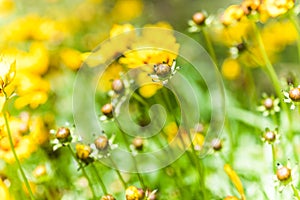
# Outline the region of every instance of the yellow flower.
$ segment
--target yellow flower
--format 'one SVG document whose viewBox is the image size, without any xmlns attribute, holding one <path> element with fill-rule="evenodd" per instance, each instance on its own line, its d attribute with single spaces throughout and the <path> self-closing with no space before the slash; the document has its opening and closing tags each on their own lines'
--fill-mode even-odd
<svg viewBox="0 0 300 200">
<path fill-rule="evenodd" d="M 119 35 L 119 34 L 123 34 L 127 32 L 133 31 L 134 30 L 134 26 L 130 24 L 126 24 L 122 25 L 114 24 L 110 31 L 110 38 L 112 38 Z M 130 39 L 129 37 L 128 39 Z"/>
<path fill-rule="evenodd" d="M 158 90 L 161 88 L 162 88 L 162 84 L 156 83 L 149 83 L 151 84 L 146 84 L 141 86 L 139 89 L 139 91 L 140 95 L 144 97 L 145 98 L 149 98 L 153 96 L 157 91 Z"/>
<path fill-rule="evenodd" d="M 5 27 L 2 31 L 3 31 L 3 37 L 5 41 L 10 41 L 8 42 L 15 41 L 21 41 L 33 39 L 31 40 L 45 41 L 43 40 L 51 41 L 55 42 L 60 41 L 64 38 L 66 34 L 66 30 L 64 26 L 60 23 L 56 21 L 44 18 L 41 18 L 40 16 L 32 14 L 21 18 L 19 18 L 6 26 Z"/>
<path fill-rule="evenodd" d="M 289 10 L 294 7 L 294 0 L 263 0 L 259 8 L 259 11 L 261 15 L 264 15 L 264 19 L 265 19 L 269 16 L 274 18 L 275 17 L 279 16 L 286 13 Z"/>
<path fill-rule="evenodd" d="M 240 66 L 237 60 L 236 59 L 229 58 L 225 59 L 225 60 L 222 65 L 222 72 L 223 76 L 227 79 L 232 80 L 236 79 L 240 74 Z"/>
<path fill-rule="evenodd" d="M 16 62 L 12 59 L 8 57 L 5 57 L 1 56 L 0 59 L 0 94 L 3 94 L 3 91 L 7 85 L 8 86 L 11 83 L 15 76 L 16 72 Z"/>
<path fill-rule="evenodd" d="M 244 10 L 243 10 L 242 6 L 238 5 L 230 5 L 225 11 L 221 17 L 221 21 L 223 25 L 227 26 L 236 22 L 242 19 L 243 16 L 245 16 Z"/>
<path fill-rule="evenodd" d="M 129 68 L 133 68 L 140 67 L 146 64 L 154 65 L 155 64 L 159 64 L 165 62 L 171 66 L 174 59 L 176 59 L 179 49 L 179 45 L 176 41 L 176 39 L 172 33 L 172 31 L 161 32 L 154 29 L 146 29 L 142 31 L 142 35 L 132 44 L 130 49 L 134 50 L 129 52 L 125 53 L 124 57 L 120 58 L 119 62 Z M 168 29 L 172 27 L 165 23 L 159 23 L 152 25 L 147 25 L 144 27 L 152 27 Z M 151 47 L 151 49 L 148 48 Z"/>
<path fill-rule="evenodd" d="M 107 67 L 101 76 L 101 77 L 98 83 L 98 89 L 99 89 L 104 92 L 111 90 L 112 81 L 120 78 L 120 74 L 123 70 L 123 67 L 119 64 L 116 61 L 109 66 Z"/>
<path fill-rule="evenodd" d="M 0 179 L 0 195 L 2 200 L 11 200 L 12 198 L 11 199 L 9 191 L 8 189 L 4 182 L 3 183 L 2 179 Z"/>
<path fill-rule="evenodd" d="M 14 4 L 13 0 L 0 0 L 0 16 L 5 16 L 10 13 L 11 13 L 11 12 L 14 8 L 15 5 Z"/>
<path fill-rule="evenodd" d="M 281 52 L 286 46 L 294 43 L 298 38 L 297 31 L 293 25 L 290 21 L 275 21 L 277 22 L 268 23 L 261 31 L 261 36 L 264 44 L 265 50 L 269 58 L 272 62 L 276 61 L 276 57 L 277 53 Z M 264 60 L 260 51 L 257 43 L 253 43 L 250 47 L 250 45 L 247 46 L 247 51 L 243 52 L 238 58 L 239 62 L 246 66 L 250 67 L 263 66 L 265 65 Z"/>
<path fill-rule="evenodd" d="M 81 65 L 84 60 L 84 54 L 74 49 L 66 48 L 61 50 L 60 55 L 61 58 L 63 63 L 69 68 L 73 70 L 77 70 Z"/>
<path fill-rule="evenodd" d="M 13 140 L 14 147 L 16 152 L 19 159 L 23 159 L 28 157 L 37 149 L 39 145 L 45 142 L 48 138 L 48 132 L 46 129 L 42 119 L 38 117 L 37 118 L 33 118 L 21 116 L 17 118 L 15 117 L 9 117 L 9 123 Z M 15 160 L 13 154 L 11 150 L 6 127 L 4 123 L 4 119 L 1 117 L 0 132 L 0 158 L 4 160 L 9 163 L 13 163 Z"/>
<path fill-rule="evenodd" d="M 224 166 L 224 170 L 232 182 L 235 186 L 241 196 L 241 199 L 244 200 L 246 199 L 242 183 L 239 178 L 235 171 L 233 170 L 229 164 L 225 164 Z"/>
<path fill-rule="evenodd" d="M 213 39 L 228 46 L 231 46 L 242 43 L 243 41 L 243 39 L 247 38 L 252 32 L 252 22 L 247 18 L 242 18 L 239 22 L 225 26 L 217 27 L 213 27 L 212 32 L 213 36 L 214 35 Z"/>
<path fill-rule="evenodd" d="M 115 20 L 122 21 L 128 21 L 139 16 L 142 13 L 143 9 L 143 4 L 141 0 L 118 0 L 115 4 L 115 5 L 112 11 L 113 16 L 112 16 Z"/>
<path fill-rule="evenodd" d="M 15 103 L 16 107 L 19 109 L 25 106 L 29 105 L 33 108 L 35 108 L 41 104 L 43 104 L 47 101 L 48 97 L 48 93 L 50 89 L 50 85 L 48 81 L 44 80 L 41 76 L 47 72 L 49 64 L 49 57 L 48 52 L 44 44 L 37 42 L 33 42 L 30 47 L 29 52 L 25 52 L 17 49 L 7 49 L 3 51 L 4 56 L 12 57 L 16 59 L 16 76 L 11 86 L 10 90 L 13 91 L 15 90 L 18 96 Z"/>
</svg>

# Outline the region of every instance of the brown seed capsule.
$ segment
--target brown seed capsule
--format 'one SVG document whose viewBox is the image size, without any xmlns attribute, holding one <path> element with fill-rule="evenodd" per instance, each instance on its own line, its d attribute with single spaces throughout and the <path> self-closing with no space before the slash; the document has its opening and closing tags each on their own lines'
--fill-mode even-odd
<svg viewBox="0 0 300 200">
<path fill-rule="evenodd" d="M 108 195 L 102 196 L 101 200 L 115 200 L 115 198 L 110 194 L 106 194 Z"/>
<path fill-rule="evenodd" d="M 68 138 L 69 140 L 71 134 L 69 128 L 61 127 L 57 130 L 55 137 L 56 136 L 57 139 L 63 142 L 68 141 Z"/>
<path fill-rule="evenodd" d="M 168 76 L 169 74 L 170 76 L 171 68 L 168 64 L 163 64 L 165 63 L 157 65 L 154 68 L 154 70 L 157 76 L 164 78 Z"/>
<path fill-rule="evenodd" d="M 193 15 L 192 19 L 195 24 L 200 25 L 204 24 L 205 20 L 206 20 L 206 16 L 201 12 L 197 12 Z"/>
<path fill-rule="evenodd" d="M 138 137 L 134 138 L 134 139 L 132 143 L 135 148 L 135 149 L 140 150 L 142 150 L 143 146 L 143 139 L 139 137 Z"/>
<path fill-rule="evenodd" d="M 269 110 L 273 108 L 273 99 L 271 98 L 266 98 L 263 103 L 264 107 Z"/>
<path fill-rule="evenodd" d="M 269 142 L 274 142 L 276 138 L 276 134 L 272 131 L 267 131 L 266 133 L 265 131 L 264 138 L 265 140 Z"/>
<path fill-rule="evenodd" d="M 222 148 L 222 144 L 220 139 L 216 138 L 214 139 L 213 139 L 211 143 L 214 150 L 217 151 L 221 150 Z"/>
<path fill-rule="evenodd" d="M 112 114 L 113 108 L 112 104 L 108 103 L 109 104 L 105 104 L 101 109 L 102 113 L 108 117 L 112 117 Z"/>
<path fill-rule="evenodd" d="M 88 158 L 91 153 L 91 147 L 83 144 L 77 144 L 76 147 L 76 154 L 79 159 L 84 160 L 88 159 Z"/>
<path fill-rule="evenodd" d="M 284 166 L 283 166 L 279 168 L 278 167 L 276 174 L 277 177 L 279 181 L 284 181 L 288 180 L 291 176 L 291 169 L 288 168 Z"/>
<path fill-rule="evenodd" d="M 112 84 L 112 88 L 115 92 L 119 94 L 120 93 L 122 93 L 124 89 L 124 85 L 122 81 L 119 79 L 115 79 L 117 80 L 114 80 Z"/>
<path fill-rule="evenodd" d="M 300 88 L 294 88 L 289 91 L 289 96 L 292 100 L 297 102 L 300 101 Z"/>
<path fill-rule="evenodd" d="M 109 142 L 106 136 L 102 135 L 100 136 L 96 139 L 94 143 L 97 149 L 100 150 L 106 150 L 108 148 L 109 144 Z"/>
</svg>

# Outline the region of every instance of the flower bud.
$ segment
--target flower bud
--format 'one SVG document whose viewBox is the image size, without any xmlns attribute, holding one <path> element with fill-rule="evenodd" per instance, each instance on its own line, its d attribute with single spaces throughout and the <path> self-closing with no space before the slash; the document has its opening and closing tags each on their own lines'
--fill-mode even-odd
<svg viewBox="0 0 300 200">
<path fill-rule="evenodd" d="M 110 194 L 106 194 L 108 195 L 102 196 L 101 200 L 115 200 L 115 198 Z"/>
<path fill-rule="evenodd" d="M 291 169 L 287 168 L 289 167 L 282 166 L 278 168 L 276 172 L 276 175 L 279 181 L 284 181 L 288 180 L 291 176 Z"/>
<path fill-rule="evenodd" d="M 115 80 L 114 80 L 112 84 L 112 88 L 114 91 L 114 92 L 118 93 L 118 94 L 123 92 L 124 88 L 124 85 L 122 81 L 123 80 L 117 79 Z"/>
<path fill-rule="evenodd" d="M 108 103 L 109 104 L 105 104 L 101 109 L 102 113 L 108 117 L 112 117 L 112 114 L 113 108 L 112 104 Z"/>
<path fill-rule="evenodd" d="M 69 128 L 61 127 L 57 130 L 55 137 L 56 136 L 57 139 L 62 142 L 66 142 L 69 141 L 71 134 Z"/>
<path fill-rule="evenodd" d="M 77 144 L 76 147 L 76 154 L 79 159 L 84 160 L 88 159 L 89 156 L 91 152 L 91 147 L 83 144 Z"/>
<path fill-rule="evenodd" d="M 108 148 L 109 144 L 109 142 L 106 136 L 102 135 L 100 136 L 96 139 L 94 143 L 97 149 L 100 150 L 106 150 Z"/>
<path fill-rule="evenodd" d="M 292 98 L 292 100 L 297 102 L 300 101 L 300 88 L 296 87 L 298 88 L 294 88 L 289 91 L 289 96 L 291 100 Z"/>
<path fill-rule="evenodd" d="M 201 12 L 197 12 L 193 15 L 192 19 L 195 24 L 200 25 L 204 24 L 205 20 L 206 20 L 206 16 Z"/>
</svg>

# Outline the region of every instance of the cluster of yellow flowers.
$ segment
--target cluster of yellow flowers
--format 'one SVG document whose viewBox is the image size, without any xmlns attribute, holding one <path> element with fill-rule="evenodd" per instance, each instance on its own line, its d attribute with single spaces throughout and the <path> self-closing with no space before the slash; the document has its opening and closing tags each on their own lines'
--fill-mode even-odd
<svg viewBox="0 0 300 200">
<path fill-rule="evenodd" d="M 266 53 L 271 62 L 276 61 L 277 55 L 280 52 L 287 46 L 295 43 L 299 37 L 296 27 L 289 17 L 279 18 L 278 17 L 286 13 L 294 7 L 294 1 L 292 0 L 275 1 L 271 0 L 265 0 L 261 1 L 257 0 L 245 0 L 239 5 L 232 5 L 227 8 L 221 17 L 222 26 L 212 26 L 212 39 L 217 42 L 224 44 L 232 50 L 229 57 L 224 60 L 222 67 L 222 72 L 224 77 L 230 80 L 238 79 L 242 71 L 241 66 L 252 67 L 265 66 L 265 62 L 260 51 L 258 42 L 255 35 L 256 23 L 260 22 L 263 26 L 259 30 Z M 271 18 L 273 20 L 267 20 Z"/>
<path fill-rule="evenodd" d="M 222 23 L 226 26 L 241 20 L 243 18 L 251 14 L 259 14 L 259 19 L 263 22 L 265 22 L 269 17 L 274 18 L 284 14 L 292 8 L 294 7 L 294 0 L 279 0 L 281 1 L 275 0 L 245 0 L 239 5 L 233 5 L 228 7 L 225 11 L 221 19 Z"/>
<path fill-rule="evenodd" d="M 138 84 L 140 84 L 139 92 L 143 97 L 148 98 L 154 95 L 158 89 L 159 89 L 163 86 L 159 83 L 141 84 L 145 82 L 145 81 L 152 82 L 148 74 L 153 72 L 153 66 L 161 63 L 165 63 L 171 66 L 176 57 L 179 50 L 179 45 L 176 41 L 176 39 L 172 33 L 167 31 L 163 33 L 165 35 L 154 36 L 158 33 L 154 30 L 148 29 L 142 30 L 141 34 L 138 35 L 135 28 L 130 24 L 126 24 L 122 25 L 114 25 L 110 32 L 110 40 L 102 45 L 100 49 L 93 53 L 87 60 L 88 64 L 91 66 L 104 63 L 117 55 L 122 54 L 122 57 L 118 58 L 116 61 L 109 65 L 99 81 L 99 89 L 103 91 L 108 91 L 111 87 L 112 80 L 119 78 L 121 72 L 125 73 L 129 69 L 133 69 L 139 67 L 143 67 L 143 72 L 139 73 L 136 79 Z M 173 29 L 168 23 L 160 22 L 152 25 L 145 25 L 144 28 L 150 28 Z M 123 33 L 121 40 L 118 39 L 118 35 L 122 34 Z M 161 38 L 161 41 L 155 40 L 152 38 Z M 95 63 L 91 62 L 95 59 Z M 153 48 L 149 48 L 150 45 Z"/>
</svg>

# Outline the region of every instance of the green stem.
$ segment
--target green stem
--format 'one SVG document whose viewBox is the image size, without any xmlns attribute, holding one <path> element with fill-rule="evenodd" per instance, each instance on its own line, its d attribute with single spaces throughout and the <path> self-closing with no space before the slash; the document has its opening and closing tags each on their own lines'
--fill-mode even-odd
<svg viewBox="0 0 300 200">
<path fill-rule="evenodd" d="M 69 149 L 74 159 L 75 159 L 79 166 L 82 171 L 83 174 L 88 181 L 89 186 L 93 196 L 93 199 L 96 200 L 97 198 L 95 191 L 93 187 L 93 184 L 91 180 L 87 174 L 87 173 L 83 165 L 82 164 L 77 158 L 70 145 L 68 145 L 68 149 Z"/>
<path fill-rule="evenodd" d="M 212 58 L 212 59 L 216 65 L 218 64 L 216 55 L 211 41 L 205 28 L 205 27 L 201 29 L 207 46 L 207 49 L 209 53 Z"/>
<path fill-rule="evenodd" d="M 288 107 L 284 101 L 284 97 L 281 91 L 281 88 L 279 80 L 273 66 L 270 61 L 266 52 L 265 49 L 262 38 L 258 29 L 255 23 L 254 23 L 253 27 L 256 36 L 260 51 L 262 55 L 265 65 L 265 67 L 266 71 L 272 82 L 276 93 L 279 98 L 280 98 L 281 104 L 283 109 L 287 115 L 289 123 L 288 137 L 291 133 L 291 125 L 290 127 L 291 121 L 291 115 L 289 110 Z"/>
<path fill-rule="evenodd" d="M 98 171 L 95 166 L 94 163 L 91 163 L 91 166 L 93 170 L 96 175 L 96 177 L 98 181 L 99 182 L 101 187 L 104 194 L 104 195 L 108 194 L 106 187 L 102 179 L 98 173 Z"/>
<path fill-rule="evenodd" d="M 277 171 L 276 166 L 276 153 L 274 144 L 271 144 L 272 151 L 272 155 L 273 165 L 272 163 L 273 166 L 272 167 L 275 174 L 276 174 L 276 169 Z"/>
<path fill-rule="evenodd" d="M 142 188 L 145 189 L 146 189 L 146 187 L 144 183 L 144 181 L 141 175 L 138 171 L 138 169 L 135 157 L 132 154 L 133 164 L 134 165 L 136 172 L 137 176 Z M 129 147 L 130 145 L 124 133 L 121 130 L 121 134 L 126 145 L 127 150 L 130 152 L 131 152 L 131 149 Z"/>
<path fill-rule="evenodd" d="M 5 124 L 7 131 L 9 139 L 10 146 L 14 157 L 17 163 L 18 167 L 20 170 L 22 176 L 25 183 L 25 185 L 29 193 L 31 199 L 33 200 L 35 199 L 32 191 L 28 180 L 23 169 L 20 161 L 18 157 L 14 147 L 13 140 L 9 124 L 7 116 L 8 114 L 7 112 L 3 112 L 4 120 L 5 120 Z M 5 97 L 5 104 L 8 100 L 6 93 L 4 93 Z M 6 106 L 6 105 L 4 105 L 4 109 Z"/>
<path fill-rule="evenodd" d="M 134 92 L 132 93 L 132 97 L 143 105 L 143 106 L 148 107 L 149 107 L 148 103 L 140 96 Z"/>
<path fill-rule="evenodd" d="M 123 177 L 122 176 L 115 163 L 111 157 L 109 157 L 110 160 L 113 166 L 114 167 L 117 174 L 123 185 L 125 189 L 127 188 L 127 184 Z"/>
<path fill-rule="evenodd" d="M 294 196 L 295 196 L 297 200 L 300 200 L 300 198 L 299 191 L 297 190 L 293 184 L 291 184 L 292 190 L 293 188 Z"/>
</svg>

